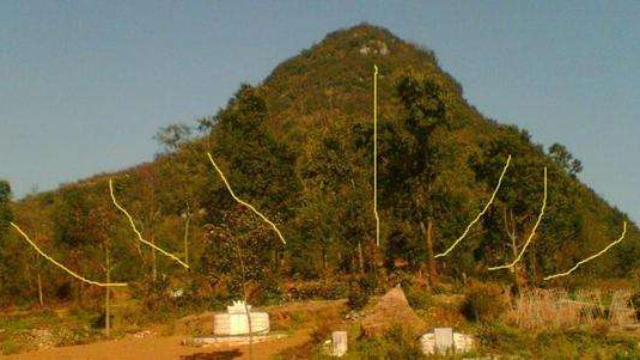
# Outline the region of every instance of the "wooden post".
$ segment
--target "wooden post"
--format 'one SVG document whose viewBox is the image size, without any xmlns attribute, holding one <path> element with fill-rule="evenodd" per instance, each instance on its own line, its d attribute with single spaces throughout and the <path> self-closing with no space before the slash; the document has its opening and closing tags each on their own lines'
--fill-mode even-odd
<svg viewBox="0 0 640 360">
<path fill-rule="evenodd" d="M 110 314 L 111 316 L 110 307 L 110 288 L 106 286 L 105 315 L 105 332 L 107 337 L 110 337 Z M 107 241 L 105 244 L 105 258 L 106 282 L 109 283 L 111 282 L 110 272 L 111 274 L 110 255 L 109 245 Z"/>
</svg>

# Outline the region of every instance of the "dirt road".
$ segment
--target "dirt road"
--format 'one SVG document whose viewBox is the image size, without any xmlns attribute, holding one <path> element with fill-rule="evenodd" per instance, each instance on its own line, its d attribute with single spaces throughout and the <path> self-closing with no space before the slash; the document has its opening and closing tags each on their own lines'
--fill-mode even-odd
<svg viewBox="0 0 640 360">
<path fill-rule="evenodd" d="M 101 342 L 84 345 L 47 349 L 10 356 L 0 356 L 0 359 L 39 360 L 104 360 L 108 359 L 127 360 L 143 360 L 147 359 L 160 360 L 178 359 L 185 360 L 214 360 L 249 359 L 249 346 L 227 346 L 205 347 L 196 348 L 181 345 L 182 336 L 173 336 L 171 337 L 154 337 L 138 339 L 131 337 L 119 340 Z M 255 344 L 253 348 L 254 359 L 269 359 L 287 348 L 302 344 L 309 339 L 309 332 L 302 330 L 287 338 Z"/>
<path fill-rule="evenodd" d="M 132 336 L 117 340 L 99 342 L 83 345 L 44 349 L 8 356 L 0 356 L 0 360 L 16 359 L 23 360 L 108 360 L 167 360 L 171 359 L 190 360 L 211 360 L 250 359 L 248 345 L 241 346 L 219 345 L 207 347 L 191 347 L 182 345 L 182 340 L 190 336 L 187 334 L 202 333 L 211 328 L 214 312 L 207 312 L 196 315 L 188 316 L 177 321 L 172 326 L 175 336 L 162 336 L 154 335 L 143 338 Z M 293 328 L 292 314 L 296 314 L 305 323 L 298 325 L 292 335 L 285 338 L 254 344 L 253 349 L 254 359 L 270 359 L 288 348 L 300 346 L 309 341 L 314 330 L 322 323 L 337 323 L 341 321 L 341 312 L 345 309 L 346 300 L 307 301 L 265 308 L 270 314 L 273 326 L 282 329 Z M 149 329 L 155 334 L 162 333 L 163 325 Z"/>
</svg>

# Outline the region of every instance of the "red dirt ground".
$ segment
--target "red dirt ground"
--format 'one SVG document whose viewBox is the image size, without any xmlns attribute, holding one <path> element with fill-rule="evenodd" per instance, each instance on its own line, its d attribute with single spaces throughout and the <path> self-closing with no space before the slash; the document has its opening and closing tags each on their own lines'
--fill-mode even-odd
<svg viewBox="0 0 640 360">
<path fill-rule="evenodd" d="M 214 312 L 189 316 L 174 322 L 174 336 L 155 336 L 139 338 L 131 335 L 121 339 L 74 346 L 50 348 L 13 355 L 5 356 L 0 355 L 0 360 L 10 359 L 31 360 L 102 360 L 106 359 L 129 360 L 144 360 L 148 359 L 159 360 L 213 360 L 250 359 L 248 345 L 217 345 L 206 347 L 183 346 L 181 342 L 197 329 L 203 330 L 211 327 Z M 344 308 L 346 300 L 336 301 L 310 301 L 272 307 L 265 309 L 270 313 L 272 321 L 272 327 L 286 327 L 291 321 L 291 313 L 305 314 L 305 321 L 291 336 L 281 339 L 254 344 L 253 349 L 253 356 L 255 360 L 272 358 L 286 349 L 300 346 L 311 341 L 311 335 L 320 322 L 339 318 L 339 313 Z M 155 332 L 160 333 L 158 326 Z"/>
<path fill-rule="evenodd" d="M 191 347 L 180 345 L 185 336 L 172 336 L 170 337 L 154 337 L 138 339 L 131 337 L 119 340 L 101 342 L 84 345 L 54 348 L 8 356 L 0 356 L 0 359 L 41 360 L 78 360 L 82 359 L 101 360 L 107 359 L 130 360 L 141 360 L 145 359 L 164 360 L 174 359 L 189 360 L 204 360 L 249 359 L 249 346 L 241 346 Z M 300 330 L 290 337 L 257 344 L 253 346 L 254 359 L 269 359 L 285 349 L 303 344 L 309 339 L 309 330 Z"/>
</svg>

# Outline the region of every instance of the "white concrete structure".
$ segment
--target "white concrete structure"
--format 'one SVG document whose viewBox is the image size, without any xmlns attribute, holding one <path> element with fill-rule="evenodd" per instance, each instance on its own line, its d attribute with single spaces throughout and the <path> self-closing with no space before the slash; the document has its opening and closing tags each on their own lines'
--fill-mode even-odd
<svg viewBox="0 0 640 360">
<path fill-rule="evenodd" d="M 214 336 L 234 336 L 249 335 L 250 332 L 255 335 L 268 333 L 270 329 L 269 315 L 264 312 L 251 312 L 251 306 L 246 304 L 242 301 L 237 301 L 231 306 L 227 306 L 227 313 L 218 314 L 214 315 L 214 324 L 213 328 Z M 247 316 L 247 311 L 250 315 Z M 251 321 L 249 322 L 249 317 Z"/>
<path fill-rule="evenodd" d="M 423 353 L 426 355 L 456 353 L 463 353 L 471 351 L 475 346 L 473 338 L 469 335 L 455 332 L 450 328 L 436 328 L 431 332 L 427 332 L 420 337 L 420 341 Z"/>
<path fill-rule="evenodd" d="M 434 331 L 435 348 L 438 353 L 445 353 L 454 347 L 453 328 L 435 328 Z"/>
<path fill-rule="evenodd" d="M 332 344 L 330 355 L 336 357 L 340 357 L 344 356 L 347 352 L 348 348 L 348 336 L 346 331 L 334 331 L 332 334 Z"/>
</svg>

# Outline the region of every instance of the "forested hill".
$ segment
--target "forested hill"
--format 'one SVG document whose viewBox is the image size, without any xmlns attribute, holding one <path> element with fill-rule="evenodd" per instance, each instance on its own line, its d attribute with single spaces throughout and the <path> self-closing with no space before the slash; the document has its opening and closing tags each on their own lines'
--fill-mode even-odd
<svg viewBox="0 0 640 360">
<path fill-rule="evenodd" d="M 256 86 L 242 85 L 223 110 L 192 125 L 173 125 L 158 133 L 164 150 L 153 162 L 115 174 L 105 174 L 25 199 L 13 206 L 13 217 L 46 249 L 75 268 L 100 278 L 100 244 L 114 247 L 114 278 L 137 280 L 177 273 L 223 286 L 238 265 L 229 254 L 233 242 L 244 243 L 256 266 L 251 275 L 258 283 L 293 278 L 310 279 L 363 272 L 425 269 L 434 276 L 491 276 L 507 279 L 510 272 L 487 273 L 486 267 L 512 261 L 526 239 L 542 208 L 544 168 L 548 167 L 548 204 L 540 227 L 519 269 L 523 281 L 540 283 L 542 276 L 566 269 L 619 237 L 626 215 L 606 203 L 576 177 L 583 166 L 559 143 L 547 149 L 535 144 L 526 131 L 486 118 L 464 100 L 462 86 L 440 68 L 434 53 L 399 39 L 385 29 L 364 24 L 329 34 L 324 40 L 279 65 L 262 83 Z M 19 279 L 43 270 L 53 284 L 63 283 L 55 269 L 40 270 L 24 258 L 32 256 L 14 232 L 0 234 L 0 273 L 3 293 L 25 293 Z M 627 239 L 600 259 L 576 272 L 576 277 L 629 277 L 637 270 L 640 253 L 637 228 L 632 223 Z M 168 259 L 159 257 L 133 243 L 131 228 L 110 201 L 107 179 L 114 177 L 117 198 L 134 215 L 145 237 L 183 258 L 187 257 L 195 270 L 186 275 Z M 378 66 L 379 136 L 379 203 L 381 223 L 381 247 L 375 247 L 375 222 L 372 210 L 372 102 L 374 65 Z M 278 224 L 288 242 L 285 247 L 268 227 L 232 200 L 205 153 L 210 152 L 226 174 L 237 195 L 253 204 Z M 433 259 L 433 254 L 447 249 L 488 201 L 509 155 L 514 157 L 494 204 L 465 240 L 445 259 Z"/>
</svg>

